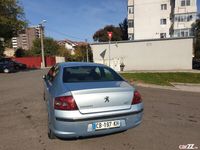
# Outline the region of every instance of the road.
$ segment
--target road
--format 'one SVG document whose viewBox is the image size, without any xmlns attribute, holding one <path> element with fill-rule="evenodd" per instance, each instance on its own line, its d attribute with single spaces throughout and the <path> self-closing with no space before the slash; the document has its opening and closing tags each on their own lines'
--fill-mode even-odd
<svg viewBox="0 0 200 150">
<path fill-rule="evenodd" d="M 58 139 L 54 140 L 49 140 L 47 136 L 47 116 L 45 104 L 42 98 L 43 91 L 42 76 L 45 72 L 41 70 L 37 70 L 35 71 L 28 71 L 9 74 L 0 74 L 0 150 L 70 150 L 146 150 L 178 150 L 180 145 L 193 144 L 200 149 L 200 93 L 196 93 L 179 91 L 164 90 L 158 89 L 139 87 L 138 88 L 142 95 L 145 106 L 143 121 L 141 125 L 125 132 L 99 137 L 74 140 L 62 140 Z"/>
</svg>

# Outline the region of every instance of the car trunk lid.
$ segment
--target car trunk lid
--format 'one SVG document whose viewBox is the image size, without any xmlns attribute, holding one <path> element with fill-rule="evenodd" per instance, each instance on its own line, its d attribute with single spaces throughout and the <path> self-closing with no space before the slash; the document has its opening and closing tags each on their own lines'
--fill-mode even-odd
<svg viewBox="0 0 200 150">
<path fill-rule="evenodd" d="M 114 81 L 110 82 L 97 82 L 77 83 L 65 83 L 66 88 L 68 88 L 71 92 L 75 100 L 80 112 L 84 114 L 93 113 L 97 113 L 104 112 L 121 110 L 130 109 L 133 96 L 133 87 L 131 86 L 127 83 L 123 81 Z"/>
</svg>

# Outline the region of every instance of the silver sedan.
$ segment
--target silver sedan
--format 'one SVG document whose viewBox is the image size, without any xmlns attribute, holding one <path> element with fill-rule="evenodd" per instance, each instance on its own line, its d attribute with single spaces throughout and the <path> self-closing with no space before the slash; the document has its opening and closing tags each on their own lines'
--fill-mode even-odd
<svg viewBox="0 0 200 150">
<path fill-rule="evenodd" d="M 142 119 L 143 109 L 143 105 L 141 97 L 138 91 L 113 70 L 110 68 L 104 65 L 92 63 L 70 62 L 66 63 L 57 64 L 50 69 L 47 75 L 44 76 L 44 98 L 47 102 L 48 118 L 48 135 L 51 140 L 56 137 L 65 138 L 74 138 L 91 136 L 102 135 L 123 131 L 127 130 L 140 124 Z"/>
</svg>

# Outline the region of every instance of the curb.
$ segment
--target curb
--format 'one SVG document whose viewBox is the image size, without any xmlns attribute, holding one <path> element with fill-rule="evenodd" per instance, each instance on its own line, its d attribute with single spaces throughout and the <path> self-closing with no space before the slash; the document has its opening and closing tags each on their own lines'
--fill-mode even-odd
<svg viewBox="0 0 200 150">
<path fill-rule="evenodd" d="M 163 86 L 151 84 L 137 83 L 136 84 L 132 84 L 137 87 L 137 86 L 142 87 L 146 87 L 149 88 L 147 87 L 152 88 L 161 89 L 174 90 L 179 90 L 173 86 Z"/>
<path fill-rule="evenodd" d="M 196 70 L 194 69 L 192 70 L 134 70 L 126 71 L 122 71 L 118 72 L 123 74 L 124 73 L 200 73 L 200 70 Z"/>
<path fill-rule="evenodd" d="M 200 84 L 188 83 L 181 83 L 175 82 L 171 82 L 169 83 L 173 85 L 173 86 L 177 85 L 184 86 L 195 86 L 200 87 Z"/>
<path fill-rule="evenodd" d="M 151 88 L 160 89 L 169 90 L 178 91 L 182 91 L 191 92 L 200 93 L 200 84 L 196 84 L 184 83 L 172 83 L 171 82 L 172 86 L 164 86 L 149 84 L 139 83 L 135 83 L 137 84 L 132 84 L 136 87 L 142 87 Z"/>
</svg>

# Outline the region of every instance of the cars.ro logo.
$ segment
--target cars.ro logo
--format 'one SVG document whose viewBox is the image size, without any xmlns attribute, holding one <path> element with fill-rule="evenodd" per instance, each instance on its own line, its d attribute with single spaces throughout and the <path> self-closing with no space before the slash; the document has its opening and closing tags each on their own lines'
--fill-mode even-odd
<svg viewBox="0 0 200 150">
<path fill-rule="evenodd" d="M 196 147 L 195 144 L 187 144 L 185 145 L 179 145 L 179 149 L 182 150 L 191 150 L 198 149 L 197 145 Z"/>
</svg>

